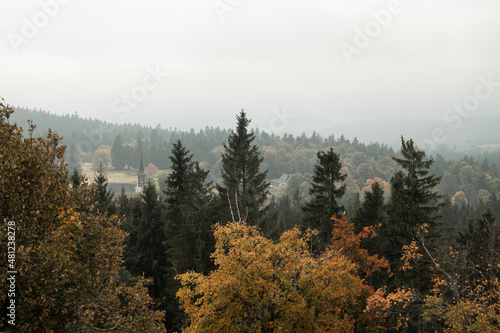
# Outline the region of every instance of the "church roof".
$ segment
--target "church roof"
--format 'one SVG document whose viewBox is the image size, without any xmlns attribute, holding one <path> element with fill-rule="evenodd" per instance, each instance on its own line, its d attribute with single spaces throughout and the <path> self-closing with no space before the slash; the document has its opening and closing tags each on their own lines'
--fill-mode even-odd
<svg viewBox="0 0 500 333">
<path fill-rule="evenodd" d="M 141 160 L 140 162 L 138 174 L 140 175 L 144 175 L 146 174 L 145 169 L 145 165 L 144 160 L 142 154 L 141 156 Z"/>
</svg>

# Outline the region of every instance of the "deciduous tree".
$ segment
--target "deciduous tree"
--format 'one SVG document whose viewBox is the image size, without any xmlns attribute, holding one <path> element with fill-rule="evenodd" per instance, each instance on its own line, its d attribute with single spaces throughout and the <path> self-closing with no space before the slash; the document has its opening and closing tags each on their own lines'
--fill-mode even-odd
<svg viewBox="0 0 500 333">
<path fill-rule="evenodd" d="M 356 266 L 344 256 L 332 251 L 317 258 L 313 257 L 309 251 L 308 239 L 297 229 L 284 232 L 277 244 L 266 238 L 254 227 L 250 227 L 240 223 L 231 223 L 225 226 L 219 225 L 215 228 L 216 248 L 213 256 L 218 269 L 208 275 L 189 272 L 180 276 L 182 287 L 177 294 L 189 320 L 185 332 L 313 332 L 348 332 L 354 330 L 356 317 L 363 313 L 364 305 L 363 280 L 356 276 Z"/>
<path fill-rule="evenodd" d="M 162 313 L 151 310 L 153 303 L 142 280 L 130 287 L 120 283 L 118 273 L 122 265 L 122 255 L 124 234 L 120 228 L 121 221 L 116 217 L 93 212 L 87 208 L 92 205 L 90 186 L 84 182 L 77 187 L 70 187 L 67 180 L 66 164 L 63 158 L 65 146 L 60 146 L 61 138 L 50 130 L 45 138 L 32 138 L 34 125 L 29 126 L 28 137 L 23 137 L 23 130 L 15 124 L 8 124 L 12 109 L 2 103 L 0 107 L 0 225 L 0 233 L 7 235 L 7 226 L 15 226 L 16 257 L 13 270 L 17 270 L 15 295 L 16 309 L 16 330 L 20 332 L 65 332 L 114 330 L 124 332 L 143 330 L 150 332 L 165 332 L 161 322 Z M 6 270 L 0 270 L 0 296 L 4 305 L 7 300 Z M 7 268 L 7 246 L 0 246 L 0 265 Z M 6 316 L 2 314 L 0 324 L 2 331 L 7 330 Z"/>
</svg>

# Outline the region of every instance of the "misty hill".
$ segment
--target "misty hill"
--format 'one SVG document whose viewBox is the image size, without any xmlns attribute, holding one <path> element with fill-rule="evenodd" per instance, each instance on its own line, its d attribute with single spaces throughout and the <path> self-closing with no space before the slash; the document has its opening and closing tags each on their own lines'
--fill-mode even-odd
<svg viewBox="0 0 500 333">
<path fill-rule="evenodd" d="M 107 167 L 111 169 L 117 159 L 122 159 L 121 163 L 128 169 L 136 169 L 142 153 L 147 164 L 152 164 L 161 170 L 169 170 L 171 162 L 168 157 L 172 150 L 172 143 L 179 139 L 190 151 L 203 169 L 210 171 L 208 179 L 219 183 L 222 146 L 227 141 L 229 129 L 207 127 L 201 130 L 180 131 L 175 128 L 150 127 L 137 124 L 111 124 L 95 119 L 84 119 L 75 114 L 61 116 L 47 112 L 16 108 L 11 120 L 24 127 L 28 119 L 33 119 L 37 127 L 34 135 L 43 135 L 50 128 L 64 137 L 63 143 L 67 145 L 66 158 L 70 169 L 79 168 L 81 162 L 96 164 L 104 159 Z M 255 129 L 256 142 L 264 159 L 261 167 L 268 170 L 267 176 L 268 180 L 276 179 L 283 174 L 291 175 L 284 193 L 290 195 L 298 191 L 301 197 L 307 197 L 309 183 L 314 170 L 317 152 L 331 146 L 340 155 L 344 173 L 348 175 L 346 182 L 347 191 L 342 203 L 347 204 L 351 198 L 367 190 L 373 181 L 381 182 L 388 191 L 391 177 L 397 169 L 397 164 L 390 157 L 398 155 L 397 150 L 386 144 L 374 143 L 367 133 L 372 133 L 375 137 L 384 133 L 395 133 L 390 142 L 396 147 L 404 126 L 389 128 L 381 126 L 375 130 L 368 123 L 351 130 L 347 126 L 341 131 L 322 136 L 314 132 L 311 136 L 286 134 L 279 136 Z M 469 143 L 469 147 L 475 151 L 464 158 L 465 153 L 440 144 L 432 153 L 435 159 L 431 172 L 437 175 L 444 175 L 439 190 L 451 197 L 461 191 L 465 193 L 469 203 L 476 204 L 487 194 L 500 192 L 499 172 L 497 167 L 500 163 L 500 151 L 491 143 L 489 150 L 480 150 L 478 145 L 496 141 L 477 141 Z M 423 123 L 416 122 L 414 128 L 408 132 L 416 135 L 417 141 L 427 129 Z M 474 128 L 485 125 L 482 120 L 471 120 L 471 126 L 463 125 L 464 130 L 469 128 L 470 132 L 479 135 Z M 366 145 L 356 138 L 349 140 L 357 131 L 364 132 L 360 137 L 372 142 Z M 487 132 L 484 137 L 494 138 L 496 132 Z M 115 148 L 118 144 L 121 148 L 119 154 Z M 491 120 L 487 128 L 494 126 Z M 413 138 L 405 133 L 405 139 Z"/>
</svg>

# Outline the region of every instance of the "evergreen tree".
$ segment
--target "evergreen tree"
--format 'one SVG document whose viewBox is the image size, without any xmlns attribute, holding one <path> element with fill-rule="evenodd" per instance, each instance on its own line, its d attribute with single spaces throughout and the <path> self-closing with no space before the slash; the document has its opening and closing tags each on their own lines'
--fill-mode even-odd
<svg viewBox="0 0 500 333">
<path fill-rule="evenodd" d="M 124 187 L 122 185 L 120 194 L 118 197 L 116 201 L 116 206 L 118 213 L 122 217 L 126 220 L 129 218 L 131 210 L 130 207 L 130 200 L 125 191 Z"/>
<path fill-rule="evenodd" d="M 346 188 L 345 184 L 339 185 L 344 181 L 347 176 L 340 173 L 341 165 L 338 154 L 334 152 L 332 148 L 327 151 L 318 151 L 317 156 L 318 161 L 315 167 L 313 182 L 309 190 L 311 197 L 310 201 L 303 206 L 303 214 L 302 224 L 303 228 L 317 229 L 319 231 L 317 248 L 322 248 L 329 242 L 334 223 L 330 219 L 334 215 L 341 216 L 344 212 L 344 207 L 336 202 L 344 195 Z"/>
<path fill-rule="evenodd" d="M 93 195 L 94 205 L 93 210 L 99 213 L 105 213 L 109 215 L 114 214 L 115 208 L 114 204 L 113 199 L 114 194 L 108 189 L 108 180 L 107 176 L 103 170 L 101 165 L 97 173 L 94 177 L 93 191 Z"/>
<path fill-rule="evenodd" d="M 364 199 L 360 207 L 356 212 L 354 216 L 354 232 L 358 233 L 362 231 L 364 227 L 382 224 L 385 224 L 386 214 L 384 200 L 384 191 L 378 182 L 374 182 L 371 187 L 371 191 L 367 191 L 364 195 Z M 376 254 L 376 239 L 364 239 L 362 243 L 364 249 L 368 249 L 371 255 Z"/>
<path fill-rule="evenodd" d="M 500 271 L 498 265 L 500 261 L 500 226 L 495 224 L 496 217 L 489 208 L 482 213 L 482 217 L 470 220 L 467 229 L 459 233 L 457 240 L 457 244 L 459 245 L 462 252 L 467 258 L 471 272 L 469 272 L 468 277 L 471 281 L 474 279 L 486 278 L 492 281 L 499 276 Z"/>
<path fill-rule="evenodd" d="M 71 144 L 69 151 L 67 154 L 69 155 L 67 161 L 67 170 L 72 170 L 76 169 L 81 175 L 82 171 L 81 164 L 81 159 L 76 148 L 74 144 Z"/>
<path fill-rule="evenodd" d="M 144 153 L 144 141 L 138 137 L 136 146 L 133 148 L 132 149 L 132 155 L 131 153 L 132 160 L 129 160 L 129 165 L 132 165 L 134 168 L 137 164 L 137 161 L 140 161 L 141 157 Z"/>
<path fill-rule="evenodd" d="M 166 196 L 167 196 L 165 200 L 169 208 L 169 217 L 173 217 L 175 220 L 176 216 L 171 215 L 174 213 L 179 214 L 180 212 L 176 211 L 174 212 L 173 208 L 178 206 L 184 197 L 186 192 L 185 190 L 188 185 L 188 175 L 195 164 L 191 160 L 193 155 L 189 155 L 189 150 L 183 146 L 180 140 L 173 144 L 172 154 L 168 157 L 171 161 L 171 169 L 172 171 L 167 178 L 166 183 L 167 186 L 165 192 Z"/>
<path fill-rule="evenodd" d="M 172 172 L 166 180 L 165 200 L 167 204 L 166 225 L 165 229 L 168 238 L 167 245 L 170 261 L 177 272 L 182 271 L 194 270 L 202 272 L 207 272 L 213 267 L 209 255 L 213 249 L 214 241 L 212 236 L 211 225 L 215 223 L 214 214 L 213 197 L 212 190 L 206 182 L 208 171 L 201 169 L 198 162 L 191 162 L 192 155 L 188 155 L 189 151 L 178 141 L 175 145 L 170 157 L 172 162 Z"/>
<path fill-rule="evenodd" d="M 271 200 L 270 207 L 270 211 L 274 213 L 276 217 L 275 220 L 276 222 L 273 226 L 269 233 L 269 237 L 275 240 L 279 239 L 279 238 L 284 231 L 290 230 L 294 228 L 295 226 L 299 226 L 302 213 L 300 199 L 299 195 L 298 190 L 294 192 L 293 198 L 286 194 L 277 199 L 273 196 Z"/>
<path fill-rule="evenodd" d="M 81 180 L 81 175 L 77 169 L 78 168 L 74 168 L 70 180 L 71 178 L 71 183 L 73 187 L 73 188 L 77 188 L 80 186 Z"/>
<path fill-rule="evenodd" d="M 166 265 L 165 252 L 162 245 L 165 240 L 165 235 L 163 231 L 164 225 L 164 206 L 160 200 L 155 184 L 150 179 L 142 190 L 137 204 L 140 214 L 130 221 L 126 223 L 126 230 L 129 234 L 125 251 L 125 261 L 127 269 L 135 276 L 143 275 L 149 278 L 153 278 L 153 283 L 149 288 L 151 296 L 159 299 L 164 288 L 163 276 Z"/>
<path fill-rule="evenodd" d="M 210 255 L 214 251 L 215 241 L 213 234 L 212 227 L 217 221 L 215 217 L 217 213 L 215 204 L 214 195 L 209 183 L 205 183 L 209 172 L 202 169 L 197 161 L 194 166 L 188 177 L 189 190 L 189 194 L 181 205 L 181 208 L 184 213 L 185 218 L 192 227 L 192 235 L 191 237 L 194 241 L 193 248 L 194 252 L 192 265 L 195 271 L 200 272 L 207 273 L 213 269 L 214 265 Z"/>
<path fill-rule="evenodd" d="M 191 270 L 199 272 L 208 273 L 213 266 L 209 254 L 213 252 L 215 242 L 211 228 L 212 224 L 216 222 L 213 217 L 217 213 L 213 210 L 211 189 L 205 183 L 208 172 L 201 169 L 198 163 L 192 161 L 192 156 L 179 140 L 173 144 L 172 153 L 170 157 L 172 172 L 167 176 L 165 192 L 167 207 L 165 229 L 166 240 L 163 244 L 166 250 L 167 266 L 165 273 L 166 286 L 164 291 L 168 302 L 167 315 L 167 329 L 179 329 L 182 322 L 183 314 L 179 310 L 175 292 L 181 287 L 179 281 L 175 280 L 175 276 Z"/>
<path fill-rule="evenodd" d="M 115 138 L 111 149 L 112 157 L 112 165 L 115 169 L 120 170 L 122 170 L 125 166 L 127 157 L 124 145 L 120 134 L 118 134 Z"/>
<path fill-rule="evenodd" d="M 225 213 L 224 220 L 240 219 L 250 224 L 259 226 L 266 232 L 266 219 L 267 207 L 265 203 L 268 194 L 269 184 L 266 180 L 267 170 L 260 173 L 260 167 L 263 160 L 256 145 L 252 144 L 255 139 L 254 131 L 249 131 L 248 126 L 250 122 L 245 113 L 242 109 L 240 113 L 237 117 L 237 126 L 235 131 L 231 130 L 227 144 L 224 144 L 224 151 L 222 155 L 222 172 L 223 186 L 218 186 L 221 202 L 225 203 L 226 207 L 231 209 L 231 213 Z"/>
<path fill-rule="evenodd" d="M 389 260 L 393 268 L 399 268 L 402 246 L 409 245 L 417 234 L 419 226 L 425 224 L 429 225 L 428 247 L 432 248 L 441 234 L 439 228 L 442 225 L 440 211 L 447 204 L 442 200 L 443 196 L 434 189 L 439 185 L 441 177 L 429 174 L 429 169 L 433 163 L 433 159 L 425 160 L 425 153 L 416 148 L 412 140 L 405 141 L 402 136 L 402 146 L 401 153 L 403 158 L 392 157 L 403 168 L 391 178 L 391 196 L 388 206 L 388 222 L 382 226 L 381 233 L 384 243 L 381 249 L 381 254 Z M 404 279 L 408 285 L 424 290 L 429 286 L 429 265 L 424 265 L 412 271 L 419 272 L 405 276 L 401 273 L 395 277 L 401 281 Z"/>
</svg>

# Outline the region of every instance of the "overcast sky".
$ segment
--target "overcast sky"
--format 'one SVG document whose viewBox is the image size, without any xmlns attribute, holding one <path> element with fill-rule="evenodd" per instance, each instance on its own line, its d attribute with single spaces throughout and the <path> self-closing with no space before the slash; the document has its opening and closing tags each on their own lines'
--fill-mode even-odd
<svg viewBox="0 0 500 333">
<path fill-rule="evenodd" d="M 244 107 L 255 125 L 278 133 L 318 130 L 324 132 L 344 122 L 417 119 L 442 119 L 448 109 L 474 95 L 482 80 L 500 82 L 500 0 L 440 0 L 343 1 L 321 0 L 312 1 L 286 0 L 184 0 L 142 1 L 48 0 L 35 1 L 1 0 L 0 5 L 0 94 L 9 104 L 42 109 L 57 113 L 73 113 L 118 122 L 138 122 L 149 125 L 185 129 L 209 126 L 234 127 L 234 115 Z M 500 109 L 500 85 L 480 88 L 480 104 L 472 107 L 474 116 L 496 115 Z M 456 113 L 447 116 L 466 117 Z"/>
</svg>

